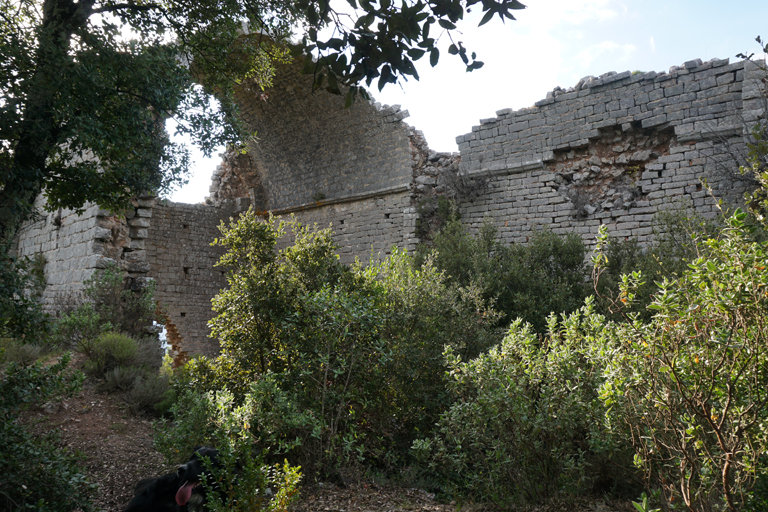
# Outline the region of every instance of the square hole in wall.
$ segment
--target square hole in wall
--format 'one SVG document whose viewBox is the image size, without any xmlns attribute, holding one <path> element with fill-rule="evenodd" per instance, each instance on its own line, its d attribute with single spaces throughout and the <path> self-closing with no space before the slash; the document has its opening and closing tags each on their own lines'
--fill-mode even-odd
<svg viewBox="0 0 768 512">
<path fill-rule="evenodd" d="M 188 229 L 189 225 L 188 227 L 188 224 L 182 224 L 182 229 Z"/>
<path fill-rule="evenodd" d="M 340 225 L 343 225 L 345 223 L 344 219 L 341 219 L 339 222 Z"/>
<path fill-rule="evenodd" d="M 185 276 L 188 276 L 190 271 L 190 267 L 183 267 L 183 272 Z"/>
<path fill-rule="evenodd" d="M 391 214 L 390 213 L 386 213 L 385 215 L 385 219 L 389 219 Z"/>
<path fill-rule="evenodd" d="M 186 315 L 186 313 L 185 312 L 181 312 L 180 315 L 181 317 L 185 317 Z"/>
</svg>

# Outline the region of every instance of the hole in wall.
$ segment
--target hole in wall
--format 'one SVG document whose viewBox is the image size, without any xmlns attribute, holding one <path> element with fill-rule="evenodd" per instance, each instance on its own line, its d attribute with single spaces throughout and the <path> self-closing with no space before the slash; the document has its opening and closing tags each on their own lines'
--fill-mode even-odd
<svg viewBox="0 0 768 512">
<path fill-rule="evenodd" d="M 189 225 L 187 224 L 182 224 L 182 229 L 188 229 Z"/>
<path fill-rule="evenodd" d="M 385 216 L 385 219 L 389 219 L 391 215 L 390 213 L 387 213 L 383 216 Z"/>
<path fill-rule="evenodd" d="M 344 218 L 343 220 L 342 218 L 339 222 L 340 225 L 343 225 L 345 222 Z"/>
<path fill-rule="evenodd" d="M 180 315 L 182 317 L 186 317 L 186 312 L 181 312 Z"/>
<path fill-rule="evenodd" d="M 183 267 L 183 272 L 185 276 L 187 276 L 189 275 L 190 267 Z"/>
</svg>

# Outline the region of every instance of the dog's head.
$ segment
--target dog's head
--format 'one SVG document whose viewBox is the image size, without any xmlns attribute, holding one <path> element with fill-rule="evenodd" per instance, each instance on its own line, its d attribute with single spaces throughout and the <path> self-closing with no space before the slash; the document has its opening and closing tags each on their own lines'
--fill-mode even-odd
<svg viewBox="0 0 768 512">
<path fill-rule="evenodd" d="M 201 478 L 203 474 L 211 476 L 203 460 L 208 459 L 213 466 L 218 466 L 218 450 L 208 447 L 197 447 L 187 463 L 178 466 L 177 471 L 178 478 L 184 482 L 175 495 L 177 504 L 181 506 L 186 505 L 192 495 L 193 491 L 196 491 L 201 482 Z"/>
</svg>

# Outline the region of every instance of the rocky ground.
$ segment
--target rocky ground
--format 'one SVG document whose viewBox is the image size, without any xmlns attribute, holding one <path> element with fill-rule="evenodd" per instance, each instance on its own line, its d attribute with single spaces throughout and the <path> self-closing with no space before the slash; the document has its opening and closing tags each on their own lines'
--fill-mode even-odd
<svg viewBox="0 0 768 512">
<path fill-rule="evenodd" d="M 99 485 L 94 502 L 98 509 L 107 512 L 120 512 L 131 499 L 135 483 L 142 478 L 161 475 L 174 470 L 154 448 L 151 419 L 134 416 L 128 413 L 119 396 L 99 393 L 92 382 L 86 381 L 82 391 L 76 396 L 56 404 L 47 404 L 31 414 L 27 420 L 39 420 L 38 428 L 57 427 L 60 431 L 62 443 L 70 449 L 81 451 L 91 481 Z M 333 484 L 320 484 L 302 489 L 300 500 L 293 505 L 294 512 L 391 512 L 479 510 L 481 507 L 439 503 L 432 494 L 418 489 L 385 486 L 367 482 L 359 482 L 342 489 Z M 627 503 L 607 503 L 600 500 L 580 503 L 556 504 L 527 512 L 632 512 L 632 506 Z"/>
</svg>

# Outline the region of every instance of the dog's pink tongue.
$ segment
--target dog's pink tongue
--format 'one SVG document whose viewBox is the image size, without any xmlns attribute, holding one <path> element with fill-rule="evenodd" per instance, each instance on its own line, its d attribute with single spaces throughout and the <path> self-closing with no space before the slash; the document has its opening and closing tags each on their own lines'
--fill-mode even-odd
<svg viewBox="0 0 768 512">
<path fill-rule="evenodd" d="M 178 505 L 182 506 L 186 504 L 190 499 L 194 483 L 187 482 L 178 490 L 175 498 Z"/>
</svg>

